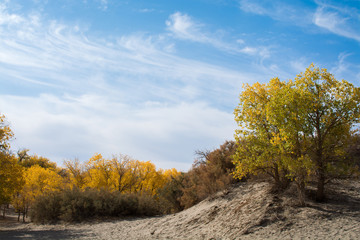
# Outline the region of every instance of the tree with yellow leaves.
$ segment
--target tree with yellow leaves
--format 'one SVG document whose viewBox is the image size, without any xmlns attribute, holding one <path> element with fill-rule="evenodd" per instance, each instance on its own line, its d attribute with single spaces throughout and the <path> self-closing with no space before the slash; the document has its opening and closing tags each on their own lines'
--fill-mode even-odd
<svg viewBox="0 0 360 240">
<path fill-rule="evenodd" d="M 0 152 L 0 206 L 3 206 L 3 218 L 5 215 L 5 209 L 6 205 L 10 203 L 16 193 L 21 190 L 24 183 L 23 168 L 18 164 L 17 160 L 14 156 Z"/>
<path fill-rule="evenodd" d="M 5 116 L 0 114 L 0 151 L 3 152 L 8 151 L 10 148 L 9 140 L 13 138 L 13 133 L 6 121 L 6 120 Z"/>
<path fill-rule="evenodd" d="M 308 155 L 315 167 L 315 175 L 317 179 L 317 199 L 321 201 L 325 198 L 324 189 L 325 185 L 328 179 L 332 177 L 333 172 L 341 171 L 347 167 L 343 160 L 344 150 L 355 126 L 360 120 L 360 88 L 356 87 L 352 84 L 344 80 L 340 81 L 336 80 L 326 69 L 321 69 L 317 68 L 312 64 L 304 73 L 300 73 L 295 79 L 295 87 L 298 91 L 301 98 L 301 104 L 305 107 L 301 115 L 304 120 L 303 128 L 299 132 L 304 133 L 304 135 L 309 137 L 309 142 Z"/>
<path fill-rule="evenodd" d="M 9 141 L 13 137 L 13 133 L 10 128 L 6 122 L 4 115 L 0 115 L 0 206 L 4 206 L 3 216 L 5 216 L 5 209 L 6 205 L 10 203 L 13 195 L 22 187 L 23 183 L 22 167 L 18 163 L 14 156 L 11 155 L 9 151 L 10 147 Z"/>
<path fill-rule="evenodd" d="M 70 180 L 70 184 L 71 186 L 75 186 L 81 189 L 85 188 L 87 183 L 86 180 L 86 174 L 85 167 L 80 162 L 78 159 L 73 159 L 75 160 L 68 160 L 64 161 L 64 165 L 65 165 L 69 173 Z"/>
<path fill-rule="evenodd" d="M 24 176 L 25 183 L 21 190 L 15 197 L 13 202 L 14 206 L 19 213 L 19 218 L 21 212 L 23 215 L 23 221 L 25 221 L 25 217 L 28 212 L 28 210 L 35 198 L 47 193 L 62 190 L 63 180 L 60 175 L 59 175 L 54 171 L 50 169 L 46 169 L 41 167 L 37 165 L 35 165 L 25 170 Z"/>
<path fill-rule="evenodd" d="M 136 180 L 134 176 L 137 169 L 137 165 L 134 163 L 137 161 L 126 155 L 120 154 L 119 154 L 120 155 L 115 155 L 111 160 L 112 177 L 111 178 L 112 185 L 112 189 L 116 190 L 122 193 L 126 192 L 130 192 L 133 185 L 135 184 Z M 133 170 L 132 167 L 136 167 Z"/>
<path fill-rule="evenodd" d="M 236 121 L 241 129 L 236 130 L 236 139 L 238 147 L 234 159 L 235 168 L 234 175 L 238 178 L 242 178 L 250 174 L 265 173 L 273 178 L 277 186 L 282 187 L 286 186 L 288 181 L 286 177 L 287 173 L 287 169 L 283 164 L 281 157 L 280 150 L 276 143 L 278 139 L 279 128 L 269 117 L 273 110 L 268 107 L 280 89 L 284 87 L 287 83 L 281 82 L 278 78 L 274 78 L 267 84 L 256 83 L 253 85 L 244 85 L 245 89 L 240 96 L 240 103 L 234 112 Z"/>
<path fill-rule="evenodd" d="M 86 179 L 85 181 L 87 182 L 86 186 L 93 188 L 99 189 L 103 188 L 106 189 L 110 189 L 111 185 L 111 170 L 112 172 L 110 161 L 106 159 L 100 154 L 96 153 L 89 160 L 85 165 L 86 165 L 87 171 Z"/>
<path fill-rule="evenodd" d="M 235 110 L 235 119 L 240 127 L 236 136 L 239 147 L 234 159 L 236 167 L 235 176 L 242 177 L 248 173 L 255 174 L 260 171 L 267 172 L 277 180 L 279 173 L 296 181 L 303 195 L 306 177 L 313 174 L 317 180 L 317 200 L 324 200 L 324 187 L 327 180 L 331 178 L 334 172 L 344 172 L 344 168 L 350 167 L 343 161 L 344 149 L 355 125 L 360 119 L 360 90 L 345 80 L 339 81 L 325 69 L 316 68 L 313 64 L 305 72 L 298 75 L 294 81 L 282 82 L 276 78 L 272 79 L 268 84 L 261 84 L 257 83 L 252 86 L 247 85 L 241 94 L 239 106 Z"/>
</svg>

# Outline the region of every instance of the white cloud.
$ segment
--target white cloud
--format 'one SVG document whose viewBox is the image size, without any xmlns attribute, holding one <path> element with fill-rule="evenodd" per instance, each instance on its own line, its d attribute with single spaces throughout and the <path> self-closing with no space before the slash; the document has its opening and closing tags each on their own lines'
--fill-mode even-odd
<svg viewBox="0 0 360 240">
<path fill-rule="evenodd" d="M 120 37 L 115 43 L 104 39 L 88 38 L 78 25 L 70 27 L 55 21 L 48 24 L 38 15 L 36 21 L 26 21 L 28 24 L 18 24 L 10 30 L 4 31 L 0 40 L 0 68 L 3 74 L 15 81 L 33 83 L 44 86 L 51 86 L 62 91 L 69 91 L 82 93 L 88 91 L 92 92 L 100 89 L 107 94 L 121 95 L 125 98 L 134 99 L 134 94 L 128 94 L 130 88 L 137 88 L 143 95 L 139 94 L 140 98 L 160 98 L 170 101 L 188 98 L 184 100 L 191 100 L 206 95 L 206 90 L 214 93 L 231 89 L 240 81 L 245 79 L 243 74 L 221 67 L 197 61 L 180 58 L 172 54 L 173 43 L 161 37 L 138 34 Z M 189 85 L 196 88 L 194 91 L 189 92 Z M 213 86 L 212 90 L 202 85 L 207 82 L 206 86 Z"/>
<path fill-rule="evenodd" d="M 242 11 L 251 13 L 259 15 L 267 16 L 275 20 L 289 23 L 300 26 L 305 26 L 311 23 L 312 16 L 312 12 L 306 8 L 303 4 L 300 8 L 300 6 L 290 5 L 288 1 L 283 1 L 275 0 L 271 1 L 249 0 L 239 0 L 239 6 Z M 291 2 L 292 4 L 295 2 Z"/>
<path fill-rule="evenodd" d="M 307 58 L 303 57 L 300 58 L 295 60 L 290 61 L 290 65 L 297 73 L 304 72 L 306 68 L 308 68 L 311 63 Z"/>
<path fill-rule="evenodd" d="M 308 28 L 313 24 L 321 28 L 323 28 L 335 34 L 356 40 L 356 41 L 360 41 L 360 14 L 358 10 L 354 8 L 349 8 L 326 4 L 319 1 L 315 1 L 318 5 L 316 10 L 310 9 L 298 2 L 291 2 L 291 5 L 286 1 L 282 1 L 278 0 L 272 1 L 246 0 L 240 0 L 239 5 L 240 9 L 243 11 L 259 15 L 267 16 L 277 21 L 286 22 L 291 24 Z"/>
<path fill-rule="evenodd" d="M 11 19 L 23 19 L 23 21 L 4 21 L 0 28 L 0 65 L 2 90 L 0 96 L 0 111 L 8 117 L 17 139 L 13 144 L 15 148 L 22 147 L 29 148 L 34 152 L 60 162 L 65 158 L 79 157 L 84 160 L 97 151 L 108 156 L 119 152 L 130 155 L 141 160 L 151 160 L 161 167 L 177 167 L 185 171 L 192 164 L 194 150 L 217 147 L 226 139 L 232 138 L 234 126 L 232 112 L 232 108 L 239 92 L 242 82 L 254 79 L 254 75 L 238 72 L 224 67 L 179 57 L 170 52 L 173 42 L 163 36 L 154 36 L 139 34 L 120 36 L 117 41 L 91 36 L 79 26 L 45 20 L 40 14 L 17 15 Z M 3 17 L 14 14 L 6 9 L 2 9 Z M 13 95 L 4 91 L 6 85 Z"/>
<path fill-rule="evenodd" d="M 194 22 L 194 21 L 191 17 L 186 14 L 183 14 L 179 12 L 175 12 L 177 13 L 172 14 L 166 22 L 169 31 L 173 33 L 179 38 L 187 40 L 191 40 L 197 42 L 207 43 L 211 43 L 215 40 L 207 36 L 203 33 L 202 32 L 201 28 L 203 27 L 202 24 Z"/>
<path fill-rule="evenodd" d="M 115 101 L 104 96 L 88 95 L 73 97 L 65 96 L 59 97 L 47 94 L 43 94 L 38 97 L 17 97 L 6 95 L 1 96 L 2 101 L 0 107 L 4 111 L 15 133 L 17 140 L 12 144 L 16 147 L 23 147 L 30 148 L 33 152 L 44 156 L 52 157 L 60 163 L 65 158 L 78 157 L 84 161 L 97 151 L 110 158 L 111 154 L 122 153 L 130 155 L 141 160 L 150 160 L 160 167 L 166 168 L 177 167 L 185 171 L 191 166 L 194 150 L 216 147 L 227 139 L 231 139 L 235 127 L 232 123 L 232 114 L 218 110 L 200 102 L 188 103 L 181 103 L 174 105 L 160 104 L 146 104 L 137 108 Z"/>
<path fill-rule="evenodd" d="M 352 39 L 360 42 L 360 14 L 357 10 L 338 7 L 324 4 L 320 4 L 317 9 L 314 15 L 313 22 L 317 26 L 325 29 L 335 34 Z"/>
<path fill-rule="evenodd" d="M 260 15 L 266 15 L 271 13 L 261 5 L 260 4 L 253 1 L 243 0 L 242 0 L 238 3 L 240 4 L 240 9 L 246 12 L 249 12 Z"/>
<path fill-rule="evenodd" d="M 156 10 L 154 9 L 145 8 L 138 10 L 138 11 L 142 13 L 148 13 L 153 12 Z"/>
<path fill-rule="evenodd" d="M 340 53 L 338 57 L 338 61 L 336 65 L 336 66 L 333 67 L 330 72 L 334 74 L 335 75 L 340 76 L 347 72 L 349 67 L 348 63 L 346 62 L 346 58 L 352 55 L 353 54 L 345 53 Z"/>
<path fill-rule="evenodd" d="M 2 10 L 0 5 L 0 25 L 6 24 L 10 24 L 9 25 L 22 23 L 25 20 L 19 16 L 15 14 L 9 14 L 3 11 Z"/>
<path fill-rule="evenodd" d="M 171 15 L 170 15 L 168 20 L 166 21 L 167 29 L 177 38 L 210 45 L 220 50 L 233 54 L 246 54 L 254 56 L 258 55 L 262 58 L 264 57 L 263 50 L 267 48 L 263 46 L 259 47 L 254 47 L 246 46 L 242 48 L 238 48 L 237 44 L 242 44 L 245 42 L 239 38 L 234 44 L 226 42 L 221 39 L 214 34 L 209 33 L 204 30 L 204 25 L 200 23 L 193 20 L 189 15 L 177 12 Z M 267 50 L 267 51 L 269 55 L 269 50 Z"/>
<path fill-rule="evenodd" d="M 239 44 L 244 44 L 246 42 L 242 39 L 238 39 L 235 41 Z"/>
</svg>

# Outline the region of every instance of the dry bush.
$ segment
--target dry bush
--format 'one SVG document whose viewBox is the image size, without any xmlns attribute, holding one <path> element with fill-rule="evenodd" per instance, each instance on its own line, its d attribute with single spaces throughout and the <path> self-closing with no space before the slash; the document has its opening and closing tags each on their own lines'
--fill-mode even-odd
<svg viewBox="0 0 360 240">
<path fill-rule="evenodd" d="M 32 206 L 30 213 L 30 216 L 31 220 L 37 223 L 53 223 L 59 220 L 60 220 L 61 210 L 61 196 L 58 192 L 54 192 L 49 193 L 49 194 L 38 197 Z"/>
<path fill-rule="evenodd" d="M 30 216 L 32 221 L 38 223 L 52 223 L 61 220 L 67 222 L 79 222 L 91 219 L 95 217 L 109 217 L 132 216 L 153 216 L 161 213 L 161 208 L 158 200 L 156 200 L 154 196 L 145 193 L 141 194 L 123 194 L 117 191 L 113 192 L 103 189 L 102 190 L 90 189 L 81 190 L 77 188 L 67 189 L 60 192 L 51 192 L 38 197 L 33 203 Z"/>
<path fill-rule="evenodd" d="M 157 194 L 158 200 L 159 198 L 161 212 L 165 214 L 174 213 L 181 211 L 183 208 L 181 205 L 180 199 L 183 194 L 182 188 L 183 186 L 184 177 L 185 173 L 183 173 L 175 177 L 172 177 L 170 181 L 167 182 L 162 188 L 158 189 Z"/>
<path fill-rule="evenodd" d="M 226 189 L 228 186 L 236 181 L 231 174 L 234 169 L 234 166 L 232 162 L 232 156 L 235 152 L 236 148 L 236 144 L 232 141 L 226 141 L 220 148 L 213 151 L 198 151 L 196 152 L 199 157 L 195 162 L 192 169 L 187 173 L 185 174 L 182 188 L 183 194 L 180 199 L 180 203 L 184 208 L 188 208 L 211 195 L 219 191 Z"/>
</svg>

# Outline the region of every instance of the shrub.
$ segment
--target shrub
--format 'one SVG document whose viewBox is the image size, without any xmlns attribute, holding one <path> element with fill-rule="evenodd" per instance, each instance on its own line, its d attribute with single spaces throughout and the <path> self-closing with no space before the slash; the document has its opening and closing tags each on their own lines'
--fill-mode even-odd
<svg viewBox="0 0 360 240">
<path fill-rule="evenodd" d="M 157 195 L 159 199 L 160 204 L 161 212 L 166 214 L 171 213 L 175 213 L 180 211 L 183 210 L 183 206 L 182 206 L 180 201 L 181 197 L 183 194 L 183 183 L 185 174 L 183 173 L 175 177 L 172 177 L 170 181 L 167 182 L 162 188 L 158 189 Z"/>
<path fill-rule="evenodd" d="M 60 215 L 61 211 L 61 194 L 58 192 L 51 192 L 47 194 L 37 198 L 33 204 L 30 213 L 30 217 L 34 222 L 39 223 L 53 223 L 59 220 Z"/>
<path fill-rule="evenodd" d="M 61 220 L 68 222 L 79 222 L 96 217 L 108 217 L 131 216 L 154 216 L 162 213 L 159 201 L 149 194 L 123 194 L 117 191 L 113 192 L 104 189 L 98 190 L 94 189 L 90 189 L 81 190 L 75 187 L 72 189 L 67 189 L 60 192 L 51 192 L 43 195 L 36 198 L 31 211 L 31 220 L 37 223 L 52 223 Z"/>
<path fill-rule="evenodd" d="M 138 202 L 137 215 L 144 216 L 153 216 L 161 214 L 159 202 L 151 195 L 147 193 L 143 193 L 143 194 L 138 195 Z"/>
<path fill-rule="evenodd" d="M 184 177 L 182 190 L 183 194 L 180 199 L 180 203 L 184 208 L 188 208 L 209 196 L 221 190 L 223 190 L 236 181 L 231 174 L 234 169 L 234 166 L 232 162 L 232 157 L 236 149 L 236 144 L 232 141 L 226 141 L 220 148 L 213 151 L 198 151 L 196 152 L 199 157 L 195 162 L 192 168 Z"/>
<path fill-rule="evenodd" d="M 61 206 L 61 210 L 60 219 L 67 222 L 73 222 L 82 221 L 89 218 L 93 217 L 95 214 L 94 199 L 96 195 L 95 190 L 89 189 L 82 191 L 76 187 L 72 189 L 67 189 L 63 192 L 61 202 L 60 201 Z"/>
</svg>

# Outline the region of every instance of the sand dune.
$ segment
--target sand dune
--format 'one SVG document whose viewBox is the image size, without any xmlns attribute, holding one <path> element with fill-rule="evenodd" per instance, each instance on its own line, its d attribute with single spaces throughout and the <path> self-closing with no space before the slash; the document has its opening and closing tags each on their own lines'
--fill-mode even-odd
<svg viewBox="0 0 360 240">
<path fill-rule="evenodd" d="M 269 184 L 265 182 L 241 183 L 226 191 L 221 192 L 180 213 L 160 217 L 146 218 L 141 219 L 131 218 L 76 224 L 36 225 L 31 223 L 21 224 L 10 218 L 0 221 L 0 239 L 281 239 L 360 239 L 360 180 L 339 180 L 329 184 L 329 200 L 325 203 L 317 203 L 309 200 L 306 207 L 298 207 L 296 200 L 292 195 L 296 190 L 293 186 L 285 193 L 276 195 L 271 193 Z"/>
</svg>

